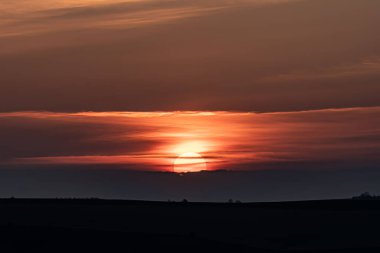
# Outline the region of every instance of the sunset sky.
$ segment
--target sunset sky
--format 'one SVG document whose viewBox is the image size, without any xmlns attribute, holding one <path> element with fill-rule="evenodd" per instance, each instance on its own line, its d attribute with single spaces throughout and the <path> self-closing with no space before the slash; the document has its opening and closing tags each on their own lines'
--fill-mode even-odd
<svg viewBox="0 0 380 253">
<path fill-rule="evenodd" d="M 179 198 L 187 194 L 199 200 L 218 200 L 227 197 L 223 184 L 237 185 L 241 177 L 242 186 L 233 193 L 250 201 L 249 193 L 276 187 L 288 187 L 288 175 L 302 175 L 303 184 L 311 187 L 310 195 L 303 195 L 298 198 L 345 196 L 360 190 L 366 191 L 365 180 L 352 174 L 367 176 L 380 168 L 380 1 L 372 0 L 104 0 L 0 0 L 0 184 L 1 194 L 38 195 L 76 195 L 66 189 L 78 186 L 77 196 L 99 195 L 105 197 L 166 199 L 165 191 L 153 195 L 148 192 L 165 182 L 158 173 L 206 170 L 213 174 L 197 175 L 205 181 L 191 183 L 192 174 L 169 180 L 171 189 L 185 177 L 191 187 L 171 197 Z M 145 174 L 138 181 L 157 175 L 153 183 L 136 185 L 128 194 L 120 189 L 119 178 L 127 178 L 125 182 L 131 182 L 131 172 Z M 331 186 L 323 195 L 317 186 L 325 184 L 329 174 L 339 184 L 338 172 L 348 176 L 342 191 L 333 195 Z M 89 179 L 100 171 L 126 174 L 109 176 L 107 183 L 99 183 L 107 192 L 88 190 L 98 187 L 93 185 L 85 191 L 81 187 L 95 183 Z M 291 190 L 284 195 L 264 195 L 255 199 L 265 200 L 297 198 Z M 197 184 L 220 190 L 220 195 L 194 193 Z M 61 177 L 64 187 L 60 188 L 55 184 L 37 189 L 44 181 Z M 376 182 L 371 181 L 367 187 L 380 193 L 380 187 L 371 188 Z M 249 188 L 259 180 L 260 188 Z M 130 194 L 144 187 L 144 193 Z M 304 175 L 305 171 L 313 171 L 313 176 Z M 82 178 L 75 182 L 66 178 Z M 316 180 L 323 173 L 324 179 Z"/>
<path fill-rule="evenodd" d="M 116 164 L 125 169 L 172 172 L 175 160 L 178 156 L 187 152 L 200 153 L 206 161 L 208 170 L 257 170 L 267 168 L 277 169 L 291 165 L 295 167 L 303 166 L 314 167 L 341 166 L 359 168 L 366 164 L 378 165 L 380 161 L 380 106 L 371 108 L 331 109 L 297 112 L 266 113 L 234 112 L 215 111 L 211 112 L 104 112 L 70 113 L 26 112 L 4 113 L 0 114 L 0 125 L 1 151 L 0 162 L 5 165 L 52 164 Z"/>
</svg>

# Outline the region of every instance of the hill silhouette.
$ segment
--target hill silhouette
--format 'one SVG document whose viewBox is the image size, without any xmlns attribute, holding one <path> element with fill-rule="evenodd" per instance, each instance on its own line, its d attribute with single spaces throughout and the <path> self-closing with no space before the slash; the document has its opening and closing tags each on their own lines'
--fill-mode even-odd
<svg viewBox="0 0 380 253">
<path fill-rule="evenodd" d="M 67 252 L 71 251 L 138 252 L 164 251 L 169 252 L 189 252 L 200 251 L 223 252 L 300 252 L 380 252 L 380 242 L 377 237 L 380 224 L 380 201 L 366 200 L 330 200 L 262 203 L 204 203 L 182 202 L 164 202 L 88 199 L 12 199 L 0 199 L 0 246 L 10 252 Z"/>
</svg>

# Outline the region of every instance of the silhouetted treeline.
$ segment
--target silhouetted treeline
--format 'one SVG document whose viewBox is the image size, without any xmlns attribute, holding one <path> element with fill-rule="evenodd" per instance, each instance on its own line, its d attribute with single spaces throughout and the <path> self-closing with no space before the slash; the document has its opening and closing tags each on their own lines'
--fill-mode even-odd
<svg viewBox="0 0 380 253">
<path fill-rule="evenodd" d="M 353 197 L 352 199 L 357 200 L 380 200 L 380 196 L 370 194 L 369 192 L 364 192 L 366 193 L 362 193 L 361 195 Z"/>
</svg>

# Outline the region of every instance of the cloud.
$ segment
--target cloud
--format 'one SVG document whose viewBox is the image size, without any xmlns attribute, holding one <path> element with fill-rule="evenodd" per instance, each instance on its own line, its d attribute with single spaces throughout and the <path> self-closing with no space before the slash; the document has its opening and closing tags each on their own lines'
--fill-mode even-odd
<svg viewBox="0 0 380 253">
<path fill-rule="evenodd" d="M 67 156 L 74 155 L 78 156 L 85 155 L 99 156 L 103 155 L 126 154 L 143 151 L 147 152 L 153 147 L 159 145 L 160 141 L 156 140 L 146 140 L 134 138 L 134 136 L 146 131 L 154 131 L 154 129 L 148 126 L 136 125 L 132 122 L 128 124 L 110 123 L 78 116 L 72 117 L 62 114 L 58 117 L 55 117 L 48 113 L 38 113 L 45 117 L 35 117 L 34 113 L 29 115 L 22 113 L 16 117 L 8 115 L 1 117 L 0 136 L 1 141 L 0 146 L 0 159 L 5 161 L 19 157 Z"/>
<path fill-rule="evenodd" d="M 379 80 L 380 38 L 378 31 L 380 3 L 370 0 L 357 1 L 353 0 L 270 1 L 234 1 L 154 1 L 85 3 L 80 5 L 50 6 L 45 8 L 46 0 L 37 9 L 20 3 L 21 11 L 10 11 L 6 18 L 16 19 L 1 23 L 2 36 L 0 40 L 0 59 L 1 77 L 0 110 L 4 112 L 28 110 L 71 111 L 124 111 L 229 110 L 266 112 L 317 109 L 336 107 L 344 108 L 349 107 L 379 106 Z"/>
<path fill-rule="evenodd" d="M 3 3 L 4 13 L 9 13 L 3 18 L 10 21 L 4 23 L 0 37 L 19 36 L 32 36 L 41 33 L 49 33 L 57 31 L 63 32 L 68 31 L 81 31 L 91 29 L 124 29 L 147 25 L 174 21 L 180 19 L 204 15 L 208 15 L 213 12 L 238 5 L 239 1 L 234 3 L 227 1 L 176 1 L 172 0 L 152 1 L 147 0 L 137 1 L 125 1 L 116 0 L 111 1 L 82 1 L 63 3 L 49 3 L 45 1 L 38 1 L 27 8 L 27 3 L 19 4 L 16 8 L 11 4 Z"/>
<path fill-rule="evenodd" d="M 35 164 L 73 164 L 118 164 L 125 168 L 141 167 L 147 170 L 159 170 L 170 171 L 177 156 L 185 152 L 199 152 L 204 156 L 210 169 L 255 170 L 265 168 L 282 168 L 292 166 L 328 167 L 347 166 L 357 168 L 365 164 L 379 165 L 379 143 L 380 108 L 354 108 L 291 112 L 265 113 L 228 112 L 224 111 L 204 112 L 97 112 L 70 113 L 38 112 L 0 113 L 1 160 L 3 164 L 21 164 L 28 166 Z"/>
</svg>

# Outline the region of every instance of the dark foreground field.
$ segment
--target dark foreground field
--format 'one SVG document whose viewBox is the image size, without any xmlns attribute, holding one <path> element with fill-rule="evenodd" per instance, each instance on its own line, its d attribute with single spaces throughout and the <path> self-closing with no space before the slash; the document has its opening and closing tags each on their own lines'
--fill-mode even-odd
<svg viewBox="0 0 380 253">
<path fill-rule="evenodd" d="M 194 252 L 198 251 L 221 252 L 271 252 L 275 253 L 288 252 L 336 252 L 349 253 L 380 252 L 380 201 L 370 200 L 340 200 L 270 203 L 226 204 L 200 203 L 180 203 L 129 201 L 93 200 L 4 199 L 0 201 L 0 248 L 9 252 L 89 252 L 94 251 L 115 252 Z"/>
</svg>

